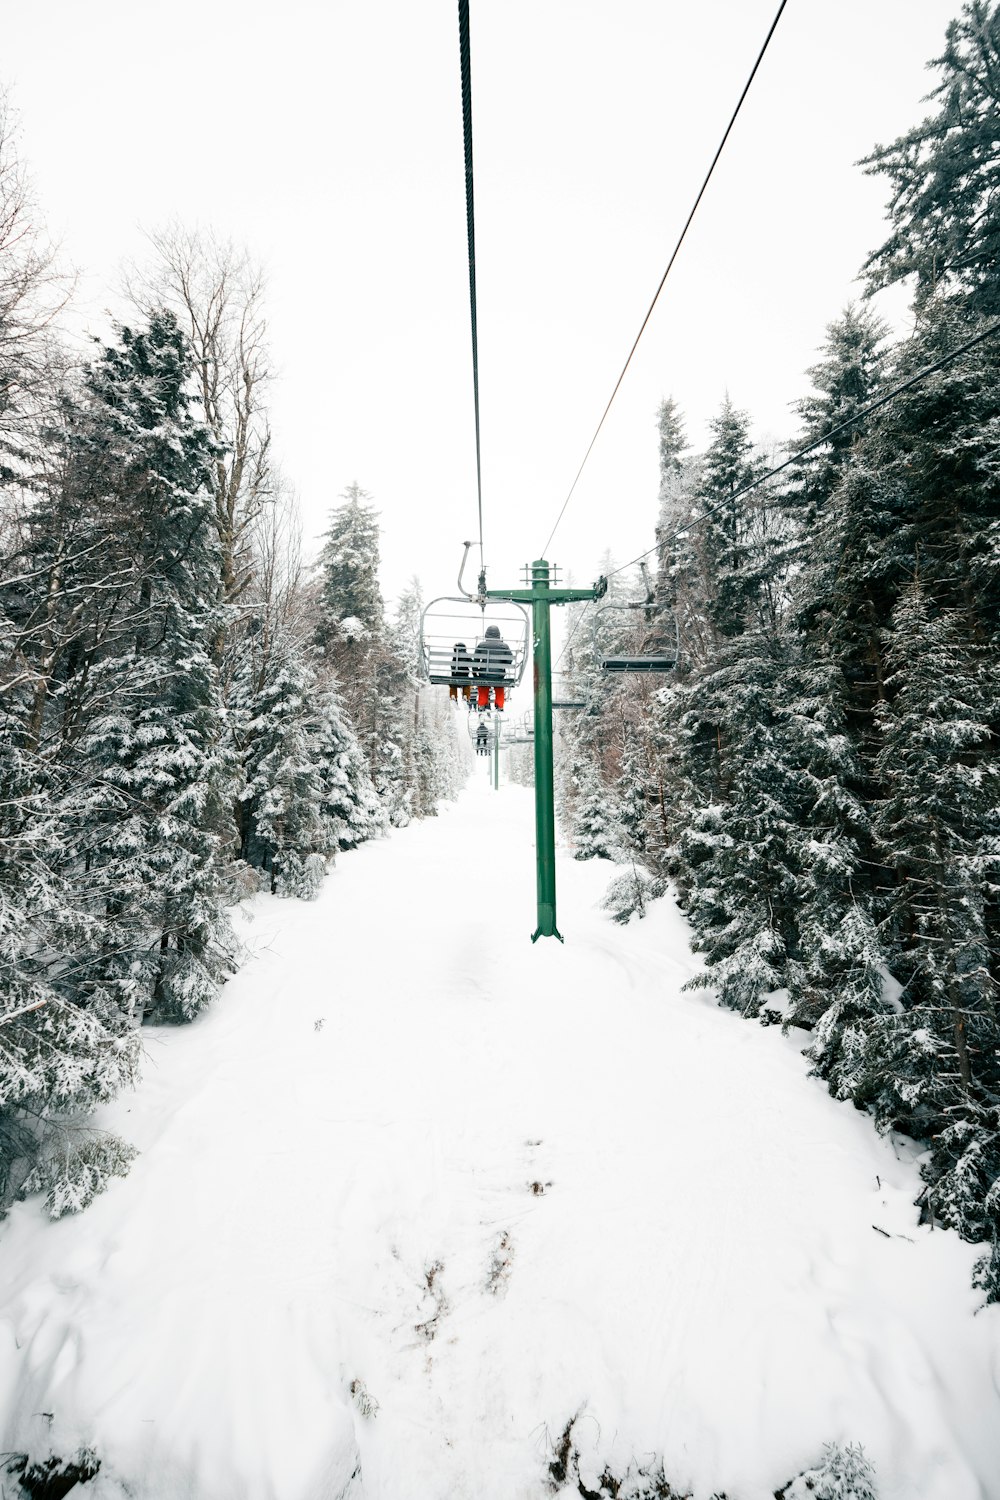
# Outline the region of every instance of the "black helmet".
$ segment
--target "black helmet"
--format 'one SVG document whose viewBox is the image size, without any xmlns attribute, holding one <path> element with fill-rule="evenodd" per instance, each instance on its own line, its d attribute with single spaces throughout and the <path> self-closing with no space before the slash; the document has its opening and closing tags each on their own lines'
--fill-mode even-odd
<svg viewBox="0 0 1000 1500">
<path fill-rule="evenodd" d="M 495 625 L 489 625 L 486 630 L 485 635 L 487 639 L 500 639 L 500 634 L 499 627 Z"/>
</svg>

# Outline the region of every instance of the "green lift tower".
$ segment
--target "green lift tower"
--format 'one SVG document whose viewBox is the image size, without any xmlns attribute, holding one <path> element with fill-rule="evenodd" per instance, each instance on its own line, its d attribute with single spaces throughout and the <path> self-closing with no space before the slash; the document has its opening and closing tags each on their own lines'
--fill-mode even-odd
<svg viewBox="0 0 1000 1500">
<path fill-rule="evenodd" d="M 563 939 L 557 928 L 556 908 L 555 831 L 552 719 L 552 673 L 550 607 L 554 605 L 595 601 L 604 595 L 608 584 L 603 577 L 588 589 L 551 588 L 551 575 L 555 573 L 546 560 L 537 560 L 524 568 L 529 586 L 518 589 L 487 590 L 481 583 L 481 598 L 530 604 L 532 608 L 534 695 L 534 752 L 537 884 L 537 925 L 532 937 L 532 942 L 545 935 Z"/>
</svg>

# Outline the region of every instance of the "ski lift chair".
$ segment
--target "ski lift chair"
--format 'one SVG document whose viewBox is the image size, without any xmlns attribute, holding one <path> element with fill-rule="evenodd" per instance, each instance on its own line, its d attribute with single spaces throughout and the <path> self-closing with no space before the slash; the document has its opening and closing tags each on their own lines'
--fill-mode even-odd
<svg viewBox="0 0 1000 1500">
<path fill-rule="evenodd" d="M 481 728 L 485 728 L 492 741 L 494 730 L 491 711 L 482 714 L 470 713 L 467 722 L 467 729 L 470 740 L 475 743 L 480 734 Z"/>
<path fill-rule="evenodd" d="M 518 603 L 442 596 L 429 602 L 421 614 L 419 644 L 424 675 L 431 684 L 470 689 L 489 687 L 491 702 L 497 688 L 511 691 L 522 679 L 528 652 L 529 616 L 527 609 Z M 511 654 L 510 663 L 483 662 L 487 628 L 497 627 Z"/>
<path fill-rule="evenodd" d="M 552 710 L 581 709 L 586 707 L 585 701 L 574 696 L 574 689 L 568 674 L 553 672 L 552 695 Z"/>
<path fill-rule="evenodd" d="M 534 743 L 534 717 L 532 711 L 526 711 L 521 717 L 503 725 L 501 740 L 501 745 L 530 745 Z"/>
<path fill-rule="evenodd" d="M 600 669 L 605 672 L 630 673 L 665 673 L 676 668 L 678 656 L 678 644 L 676 635 L 650 634 L 643 639 L 637 652 L 633 654 L 610 655 L 599 659 Z"/>
<path fill-rule="evenodd" d="M 662 616 L 668 612 L 654 602 L 654 595 L 645 565 L 642 570 L 646 591 L 645 600 L 606 604 L 595 612 L 593 628 L 594 653 L 598 660 L 600 670 L 607 672 L 664 673 L 676 668 L 679 653 L 679 626 L 676 615 L 669 613 L 669 623 L 655 620 L 657 615 Z M 598 649 L 600 619 L 609 613 L 643 610 L 648 628 L 635 651 L 602 656 Z"/>
</svg>

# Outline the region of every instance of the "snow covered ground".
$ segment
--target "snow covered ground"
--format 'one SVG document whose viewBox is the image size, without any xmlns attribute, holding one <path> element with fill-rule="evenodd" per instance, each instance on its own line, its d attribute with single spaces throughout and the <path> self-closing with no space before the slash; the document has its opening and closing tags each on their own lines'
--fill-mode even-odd
<svg viewBox="0 0 1000 1500">
<path fill-rule="evenodd" d="M 49 1224 L 36 1199 L 18 1206 L 0 1229 L 0 1448 L 41 1454 L 93 1444 L 104 1466 L 80 1494 L 103 1500 L 542 1500 L 553 1446 L 569 1419 L 594 1468 L 659 1454 L 677 1492 L 761 1500 L 819 1458 L 824 1441 L 861 1442 L 876 1469 L 880 1500 L 1000 1500 L 1000 1307 L 981 1311 L 968 1282 L 976 1252 L 952 1234 L 917 1226 L 913 1161 L 807 1075 L 800 1038 L 750 1024 L 679 988 L 695 969 L 680 915 L 664 900 L 644 922 L 617 929 L 597 907 L 613 868 L 560 859 L 560 924 L 567 942 L 528 943 L 534 920 L 532 794 L 512 785 L 492 794 L 484 776 L 440 816 L 342 858 L 313 905 L 257 897 L 245 936 L 254 955 L 214 1009 L 189 1028 L 147 1032 L 144 1084 L 99 1119 L 142 1148 L 134 1169 L 82 1215 Z"/>
</svg>

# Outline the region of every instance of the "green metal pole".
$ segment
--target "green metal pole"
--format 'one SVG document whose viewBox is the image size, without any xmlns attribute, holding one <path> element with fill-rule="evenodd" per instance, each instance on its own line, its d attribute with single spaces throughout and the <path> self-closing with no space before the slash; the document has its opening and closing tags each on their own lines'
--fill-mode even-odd
<svg viewBox="0 0 1000 1500">
<path fill-rule="evenodd" d="M 550 606 L 549 591 L 550 571 L 548 561 L 537 560 L 531 564 L 535 725 L 534 737 L 537 889 L 537 927 L 532 936 L 533 943 L 541 936 L 553 936 L 563 941 L 556 924 L 555 828 L 552 720 Z"/>
<path fill-rule="evenodd" d="M 494 709 L 494 730 L 493 763 L 492 769 L 493 777 L 493 786 L 494 790 L 499 790 L 499 761 L 500 739 L 500 724 L 499 713 Z"/>
<path fill-rule="evenodd" d="M 481 599 L 511 601 L 532 606 L 535 723 L 534 736 L 537 905 L 538 926 L 532 936 L 533 943 L 541 936 L 554 936 L 563 941 L 556 925 L 555 835 L 552 717 L 550 609 L 553 604 L 593 601 L 604 597 L 608 581 L 602 577 L 589 590 L 552 588 L 550 565 L 546 560 L 537 560 L 530 565 L 531 588 L 485 590 L 481 576 Z"/>
</svg>

